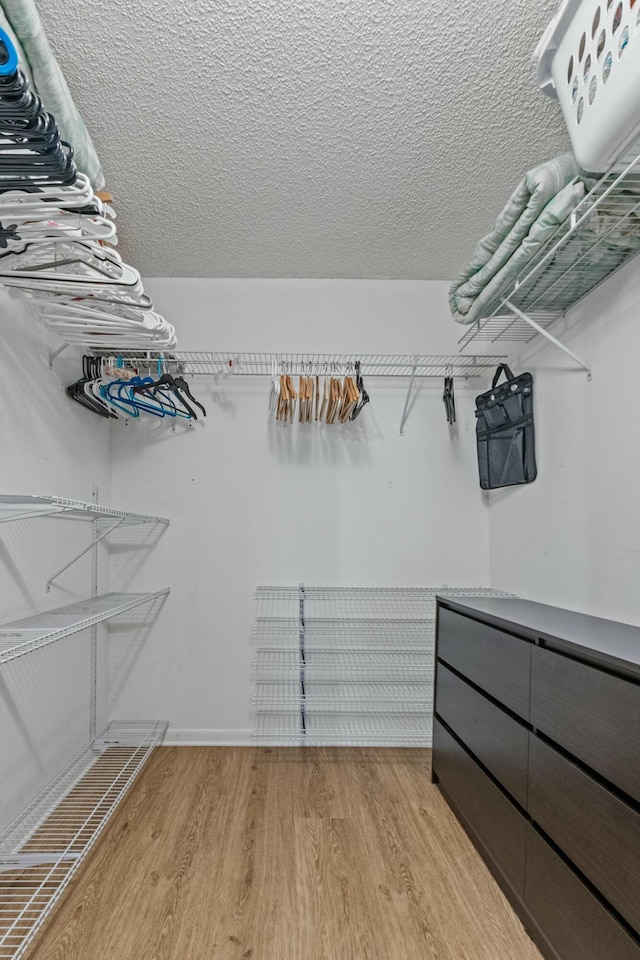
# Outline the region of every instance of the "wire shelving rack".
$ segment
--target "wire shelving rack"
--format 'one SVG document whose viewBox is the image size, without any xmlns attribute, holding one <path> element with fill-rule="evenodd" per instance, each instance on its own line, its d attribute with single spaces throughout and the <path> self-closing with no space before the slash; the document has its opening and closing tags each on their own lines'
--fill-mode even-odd
<svg viewBox="0 0 640 960">
<path fill-rule="evenodd" d="M 640 155 L 620 170 L 613 169 L 596 181 L 578 206 L 524 269 L 520 277 L 496 296 L 494 309 L 478 322 L 470 325 L 459 341 L 463 351 L 477 342 L 494 343 L 512 341 L 527 343 L 540 333 L 589 373 L 591 368 L 584 361 L 548 331 L 550 325 L 640 251 Z"/>
<path fill-rule="evenodd" d="M 161 745 L 168 723 L 159 721 L 155 723 L 111 723 L 105 732 L 77 755 L 0 836 L 0 960 L 18 960 L 23 956 L 66 889 L 156 746 Z"/>
<path fill-rule="evenodd" d="M 139 606 L 167 596 L 170 591 L 168 587 L 159 591 L 135 594 L 119 593 L 110 593 L 0 625 L 0 665 L 30 653 L 56 641 L 93 626 L 101 622 L 123 614 Z"/>
<path fill-rule="evenodd" d="M 295 586 L 265 586 L 257 588 L 256 648 L 255 739 L 269 743 L 393 745 L 430 745 L 433 690 L 436 596 L 508 596 L 486 588 L 400 588 L 310 587 L 302 584 Z"/>
<path fill-rule="evenodd" d="M 224 377 L 262 377 L 285 373 L 293 376 L 326 375 L 341 375 L 355 372 L 357 362 L 363 377 L 408 378 L 407 392 L 400 423 L 400 434 L 404 435 L 404 428 L 409 412 L 409 404 L 416 379 L 452 377 L 467 379 L 487 374 L 507 359 L 504 355 L 469 354 L 447 355 L 389 355 L 367 354 L 238 352 L 186 351 L 162 354 L 152 353 L 142 354 L 138 351 L 122 351 L 117 355 L 133 367 L 151 373 L 161 369 L 191 377 L 212 376 L 217 382 Z M 96 353 L 107 355 L 105 350 Z"/>
</svg>

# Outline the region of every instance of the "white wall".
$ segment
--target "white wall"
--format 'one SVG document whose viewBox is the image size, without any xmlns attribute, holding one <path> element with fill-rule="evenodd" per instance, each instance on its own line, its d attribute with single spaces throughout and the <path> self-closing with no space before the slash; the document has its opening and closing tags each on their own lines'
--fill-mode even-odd
<svg viewBox="0 0 640 960">
<path fill-rule="evenodd" d="M 175 428 L 154 420 L 114 425 L 112 488 L 114 503 L 170 517 L 173 523 L 139 568 L 115 555 L 112 565 L 112 585 L 156 588 L 170 583 L 172 592 L 153 629 L 112 643 L 112 714 L 115 719 L 168 717 L 174 738 L 226 741 L 249 739 L 251 729 L 253 592 L 258 584 L 377 585 L 485 585 L 488 571 L 488 516 L 479 493 L 475 460 L 473 402 L 478 385 L 457 387 L 459 425 L 453 433 L 446 424 L 440 381 L 421 386 L 402 438 L 399 425 L 407 384 L 376 380 L 367 384 L 372 399 L 359 421 L 346 427 L 294 426 L 293 430 L 267 421 L 268 380 L 235 377 L 216 384 L 211 380 L 196 382 L 195 389 L 207 408 L 206 423 Z M 410 353 L 457 353 L 456 336 L 446 305 L 447 284 L 426 282 L 181 280 L 149 280 L 148 287 L 158 308 L 178 325 L 181 348 L 239 351 Z"/>
<path fill-rule="evenodd" d="M 594 368 L 591 382 L 553 347 L 538 348 L 520 367 L 533 370 L 535 377 L 535 417 L 539 476 L 532 485 L 489 494 L 490 520 L 491 585 L 532 599 L 640 625 L 640 513 L 638 506 L 640 483 L 640 394 L 638 390 L 637 358 L 640 354 L 640 273 L 637 259 L 600 286 L 568 315 L 563 341 Z"/>
<path fill-rule="evenodd" d="M 0 470 L 0 494 L 58 495 L 89 501 L 96 485 L 102 501 L 109 502 L 109 426 L 65 397 L 64 387 L 81 373 L 80 364 L 68 351 L 54 361 L 54 370 L 49 369 L 48 356 L 51 343 L 17 303 L 0 294 L 0 323 L 3 331 L 0 364 L 2 407 Z M 88 740 L 90 659 L 88 630 L 3 666 L 0 672 L 0 830 Z M 89 597 L 91 589 L 91 565 L 88 557 L 66 572 L 47 594 L 45 581 L 91 539 L 90 524 L 43 518 L 0 524 L 0 623 Z M 103 696 L 99 707 L 102 720 L 106 716 L 106 702 Z"/>
</svg>

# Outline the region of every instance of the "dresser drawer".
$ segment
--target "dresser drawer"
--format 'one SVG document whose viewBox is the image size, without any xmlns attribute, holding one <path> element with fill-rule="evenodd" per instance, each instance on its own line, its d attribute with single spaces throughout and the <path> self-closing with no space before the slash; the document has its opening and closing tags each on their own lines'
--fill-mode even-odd
<svg viewBox="0 0 640 960">
<path fill-rule="evenodd" d="M 533 828 L 528 825 L 525 879 L 525 903 L 533 918 L 537 922 L 556 951 L 565 960 L 640 960 L 640 946 Z"/>
<path fill-rule="evenodd" d="M 523 897 L 524 885 L 524 867 L 526 832 L 526 822 L 513 805 L 442 725 L 438 720 L 434 718 L 433 751 L 433 766 L 435 775 L 446 795 L 469 827 L 481 853 L 488 856 L 519 896 Z"/>
<path fill-rule="evenodd" d="M 529 720 L 530 668 L 531 644 L 480 622 L 440 607 L 438 617 L 437 653 L 440 658 L 453 667 L 519 716 Z"/>
<path fill-rule="evenodd" d="M 640 802 L 640 685 L 604 672 L 594 667 L 577 662 L 540 647 L 534 647 L 532 654 L 531 723 L 549 737 L 632 797 Z"/>
<path fill-rule="evenodd" d="M 521 806 L 525 807 L 527 798 L 528 754 L 528 730 L 460 678 L 451 672 L 443 663 L 438 663 L 436 678 L 436 712 L 460 738 L 477 758 L 496 778 Z"/>
<path fill-rule="evenodd" d="M 583 771 L 531 734 L 528 810 L 532 818 L 634 929 L 640 931 L 640 815 Z"/>
</svg>

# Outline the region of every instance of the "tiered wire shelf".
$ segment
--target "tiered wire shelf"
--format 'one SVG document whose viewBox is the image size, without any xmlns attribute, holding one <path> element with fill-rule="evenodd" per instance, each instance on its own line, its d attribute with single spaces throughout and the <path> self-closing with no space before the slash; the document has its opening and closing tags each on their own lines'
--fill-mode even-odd
<svg viewBox="0 0 640 960">
<path fill-rule="evenodd" d="M 79 753 L 0 836 L 0 960 L 18 960 L 23 956 L 66 889 L 156 746 L 160 745 L 167 728 L 167 722 L 150 723 L 111 723 L 105 732 Z"/>
<path fill-rule="evenodd" d="M 169 587 L 155 592 L 130 594 L 124 593 L 110 593 L 68 605 L 4 624 L 0 626 L 0 665 L 30 653 L 61 639 L 123 614 L 139 606 L 167 596 L 170 592 Z"/>
<path fill-rule="evenodd" d="M 90 653 L 91 657 L 89 743 L 0 835 L 0 960 L 19 960 L 25 953 L 155 747 L 161 743 L 168 723 L 112 723 L 100 737 L 95 737 L 97 710 L 97 624 L 168 596 L 169 588 L 147 593 L 113 593 L 97 596 L 97 558 L 94 554 L 91 598 L 0 625 L 0 667 L 66 637 L 90 629 Z M 93 521 L 91 544 L 48 580 L 48 588 L 56 577 L 118 526 L 157 525 L 167 527 L 167 519 L 118 510 L 68 498 L 0 495 L 0 523 L 49 516 Z"/>
<path fill-rule="evenodd" d="M 436 596 L 506 596 L 485 588 L 344 588 L 300 586 L 266 586 L 257 588 L 256 650 L 255 739 L 268 743 L 393 745 L 430 745 L 431 736 L 435 635 Z"/>
<path fill-rule="evenodd" d="M 469 326 L 459 342 L 463 351 L 478 342 L 501 343 L 507 341 L 528 342 L 540 333 L 589 373 L 589 365 L 551 334 L 548 329 L 550 325 L 640 251 L 640 155 L 621 171 L 613 169 L 596 182 L 570 216 L 528 264 L 518 279 L 496 295 L 494 308 L 480 321 Z"/>
</svg>

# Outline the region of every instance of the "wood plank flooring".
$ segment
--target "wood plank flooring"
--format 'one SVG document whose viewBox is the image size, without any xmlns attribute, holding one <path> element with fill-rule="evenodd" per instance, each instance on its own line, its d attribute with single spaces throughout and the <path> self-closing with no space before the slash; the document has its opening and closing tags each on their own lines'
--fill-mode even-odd
<svg viewBox="0 0 640 960">
<path fill-rule="evenodd" d="M 436 788 L 429 781 L 430 750 L 375 748 L 245 748 L 169 747 L 157 749 L 85 866 L 27 956 L 36 960 L 542 960 L 540 955 Z"/>
</svg>

